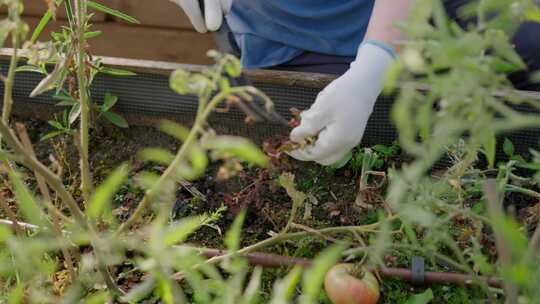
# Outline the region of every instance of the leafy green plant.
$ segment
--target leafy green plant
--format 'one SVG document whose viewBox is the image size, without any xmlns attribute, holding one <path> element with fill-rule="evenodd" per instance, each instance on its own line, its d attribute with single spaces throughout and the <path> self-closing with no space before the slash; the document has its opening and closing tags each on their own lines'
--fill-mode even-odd
<svg viewBox="0 0 540 304">
<path fill-rule="evenodd" d="M 270 303 L 316 303 L 322 300 L 321 286 L 325 272 L 341 258 L 372 266 L 384 266 L 387 254 L 396 254 L 405 262 L 410 255 L 422 255 L 430 269 L 449 269 L 471 275 L 476 292 L 497 302 L 504 294 L 508 303 L 533 303 L 538 297 L 540 227 L 533 230 L 504 213 L 502 206 L 504 194 L 514 192 L 534 198 L 540 178 L 540 154 L 532 150 L 532 160 L 517 159 L 510 143 L 503 144 L 511 161 L 495 166 L 496 136 L 507 131 L 540 125 L 539 114 L 516 112 L 511 105 L 524 102 L 537 109 L 540 105 L 512 89 L 504 73 L 524 66 L 508 41 L 506 23 L 536 16 L 531 1 L 519 0 L 509 1 L 485 0 L 473 7 L 479 23 L 466 29 L 446 19 L 440 1 L 419 0 L 404 31 L 409 35 L 403 43 L 403 52 L 389 78 L 388 89 L 401 83 L 393 114 L 400 133 L 400 147 L 414 159 L 399 169 L 389 169 L 388 208 L 370 213 L 373 219 L 368 225 L 313 228 L 298 224 L 297 214 L 307 196 L 295 188 L 293 174 L 281 175 L 280 183 L 293 202 L 289 219 L 266 239 L 247 244 L 242 236 L 245 213 L 240 213 L 223 238 L 223 254 L 209 259 L 204 256 L 205 250 L 188 244 L 190 237 L 202 227 L 213 226 L 220 218 L 221 210 L 172 220 L 170 215 L 177 198 L 177 188 L 204 175 L 210 162 L 238 159 L 263 168 L 268 162 L 266 156 L 248 139 L 217 134 L 209 127 L 208 118 L 218 106 L 234 104 L 240 97 L 249 102 L 254 94 L 271 103 L 267 96 L 251 86 L 231 87 L 227 77 L 237 77 L 242 69 L 236 57 L 209 52 L 216 64 L 201 72 L 178 70 L 169 77 L 172 91 L 198 96 L 198 110 L 191 129 L 170 121 L 161 122 L 160 130 L 178 141 L 180 147 L 175 153 L 161 148 L 146 148 L 137 155 L 141 162 L 159 164 L 165 170 L 132 172 L 128 164 L 121 164 L 99 184 L 93 182 L 89 158 L 89 131 L 94 113 L 122 126 L 123 122 L 110 111 L 118 100 L 109 93 L 101 103 L 94 103 L 89 89 L 97 72 L 130 77 L 130 72 L 106 68 L 86 52 L 86 41 L 101 33 L 91 30 L 89 8 L 112 14 L 128 22 L 137 22 L 128 16 L 92 1 L 80 0 L 56 0 L 43 18 L 25 48 L 30 62 L 17 70 L 38 72 L 45 76 L 33 94 L 52 90 L 61 104 L 70 107 L 59 121 L 49 122 L 55 129 L 48 138 L 61 133 L 73 137 L 79 152 L 81 188 L 77 195 L 54 170 L 38 160 L 22 133 L 11 128 L 9 102 L 4 104 L 0 133 L 5 144 L 0 149 L 1 172 L 10 191 L 2 192 L 0 206 L 9 214 L 4 201 L 7 194 L 17 208 L 10 221 L 0 227 L 0 269 L 2 296 L 14 302 L 140 302 L 144 300 L 167 303 L 254 303 L 261 301 L 262 269 L 249 267 L 243 255 L 279 244 L 294 247 L 295 240 L 304 245 L 313 242 L 338 243 L 321 252 L 307 272 L 296 266 L 283 278 L 275 282 L 268 298 Z M 378 146 L 358 151 L 346 162 L 360 177 L 361 187 L 369 187 L 369 178 L 399 152 L 398 146 Z M 115 195 L 127 182 L 138 188 L 140 199 L 126 221 L 120 221 L 111 210 Z M 36 43 L 44 27 L 54 16 L 55 5 L 65 5 L 70 24 L 54 35 L 51 43 Z M 4 0 L 0 4 L 9 6 L 10 16 L 5 28 L 22 42 L 26 28 L 19 23 L 20 1 Z M 5 81 L 4 100 L 10 100 L 19 55 L 15 49 Z M 418 303 L 430 301 L 440 291 L 433 286 L 432 291 L 411 297 L 395 292 L 396 299 Z M 431 167 L 446 153 L 451 153 L 452 166 L 443 172 L 432 172 Z M 491 288 L 479 276 L 503 277 L 504 290 Z M 481 153 L 488 159 L 489 169 L 474 166 Z M 492 19 L 485 18 L 495 10 L 501 12 Z M 531 170 L 530 176 L 520 172 L 517 168 Z M 132 285 L 122 285 L 129 278 L 136 282 Z M 38 187 L 29 182 L 33 175 Z M 52 71 L 45 67 L 54 63 Z"/>
</svg>

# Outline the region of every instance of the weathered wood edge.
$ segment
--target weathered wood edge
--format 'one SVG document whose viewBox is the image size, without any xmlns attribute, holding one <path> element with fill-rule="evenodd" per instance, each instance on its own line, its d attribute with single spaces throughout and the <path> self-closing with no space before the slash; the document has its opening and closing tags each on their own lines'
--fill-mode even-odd
<svg viewBox="0 0 540 304">
<path fill-rule="evenodd" d="M 258 69 L 256 70 L 246 70 L 243 72 L 246 77 L 253 82 L 286 86 L 295 86 L 322 89 L 332 81 L 336 79 L 336 75 L 275 70 L 264 70 Z M 201 71 L 207 67 L 206 65 L 186 64 L 170 62 L 124 58 L 103 56 L 95 56 L 95 58 L 99 58 L 105 65 L 116 68 L 126 69 L 138 73 L 144 73 L 158 75 L 169 76 L 171 72 L 177 69 L 183 69 L 195 72 Z M 540 92 L 519 90 L 515 90 L 513 93 L 523 97 L 535 100 L 540 100 Z M 0 60 L 9 58 L 12 53 L 12 48 L 0 48 Z M 502 92 L 494 92 L 494 96 L 501 97 L 508 95 L 508 93 Z M 415 84 L 420 90 L 429 91 L 429 88 L 421 85 Z"/>
<path fill-rule="evenodd" d="M 268 84 L 272 84 L 288 86 L 299 86 L 313 88 L 323 88 L 337 76 L 324 74 L 267 70 L 245 70 L 244 75 L 253 82 L 258 82 Z M 99 58 L 105 65 L 116 68 L 126 69 L 138 73 L 145 73 L 157 75 L 169 76 L 172 71 L 182 68 L 186 70 L 195 72 L 203 70 L 206 66 L 204 65 L 186 64 L 160 61 L 133 59 L 103 56 L 95 56 L 95 58 Z M 2 48 L 0 51 L 0 59 L 8 59 L 12 52 L 11 48 Z"/>
</svg>

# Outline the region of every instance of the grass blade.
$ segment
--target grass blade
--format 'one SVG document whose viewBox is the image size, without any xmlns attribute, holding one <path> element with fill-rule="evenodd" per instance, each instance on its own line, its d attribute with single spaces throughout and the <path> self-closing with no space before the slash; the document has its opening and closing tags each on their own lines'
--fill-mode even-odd
<svg viewBox="0 0 540 304">
<path fill-rule="evenodd" d="M 140 22 L 135 18 L 123 13 L 119 11 L 108 7 L 93 1 L 88 1 L 88 7 L 116 17 L 133 24 L 140 24 Z"/>
</svg>

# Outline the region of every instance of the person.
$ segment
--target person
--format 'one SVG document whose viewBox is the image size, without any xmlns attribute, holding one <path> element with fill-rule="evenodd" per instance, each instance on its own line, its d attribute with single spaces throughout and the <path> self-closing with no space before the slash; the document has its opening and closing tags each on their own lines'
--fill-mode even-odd
<svg viewBox="0 0 540 304">
<path fill-rule="evenodd" d="M 397 43 L 404 35 L 394 24 L 406 19 L 415 0 L 309 0 L 204 0 L 204 12 L 201 11 L 200 0 L 173 0 L 183 8 L 196 30 L 202 33 L 218 30 L 225 19 L 233 33 L 235 41 L 241 55 L 241 61 L 244 68 L 271 68 L 298 71 L 330 73 L 341 75 L 319 93 L 313 105 L 301 115 L 301 124 L 290 133 L 291 141 L 300 142 L 307 137 L 319 134 L 316 143 L 304 149 L 290 152 L 294 158 L 305 161 L 314 161 L 323 165 L 330 165 L 340 160 L 361 141 L 366 125 L 382 87 L 386 73 L 400 49 Z M 540 24 L 531 22 L 522 25 L 514 38 L 514 44 L 530 70 L 540 70 Z M 459 19 L 458 9 L 470 0 L 443 0 L 450 18 Z M 515 75 L 515 83 L 525 89 L 536 89 L 529 86 L 528 73 Z"/>
</svg>

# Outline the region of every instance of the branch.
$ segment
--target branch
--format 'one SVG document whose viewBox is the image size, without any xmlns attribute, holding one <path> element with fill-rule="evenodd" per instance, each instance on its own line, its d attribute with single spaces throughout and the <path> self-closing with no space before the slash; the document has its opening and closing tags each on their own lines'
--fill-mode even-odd
<svg viewBox="0 0 540 304">
<path fill-rule="evenodd" d="M 505 217 L 503 211 L 500 197 L 497 188 L 497 183 L 495 179 L 488 179 L 484 185 L 484 194 L 488 203 L 488 211 L 490 216 L 493 220 L 502 219 Z M 504 237 L 499 230 L 500 229 L 497 225 L 493 225 L 496 241 L 496 246 L 500 262 L 503 267 L 510 267 L 512 264 L 512 258 L 510 250 L 511 246 Z M 517 287 L 513 284 L 507 281 L 506 280 L 503 284 L 506 296 L 506 303 L 511 304 L 518 303 L 518 297 L 519 295 Z"/>
<path fill-rule="evenodd" d="M 3 137 L 8 145 L 14 150 L 15 154 L 20 156 L 22 158 L 22 162 L 32 170 L 42 176 L 51 187 L 59 196 L 63 202 L 67 205 L 78 224 L 82 227 L 88 227 L 84 213 L 80 209 L 72 195 L 66 190 L 61 179 L 57 176 L 48 168 L 31 155 L 29 155 L 23 145 L 5 123 L 0 122 L 0 133 Z"/>
<path fill-rule="evenodd" d="M 7 125 L 9 124 L 13 103 L 13 90 L 15 74 L 18 62 L 18 50 L 20 42 L 19 41 L 19 34 L 16 29 L 12 34 L 12 39 L 13 47 L 8 74 L 4 81 L 4 93 L 2 115 L 2 122 Z M 1 135 L 0 137 L 0 145 L 1 143 Z"/>
<path fill-rule="evenodd" d="M 211 112 L 218 104 L 227 99 L 227 97 L 231 94 L 245 90 L 245 87 L 235 87 L 226 92 L 221 92 L 214 96 L 205 109 L 199 109 L 198 112 L 199 113 L 191 130 L 174 159 L 151 189 L 147 190 L 143 198 L 129 219 L 120 225 L 116 233 L 117 236 L 131 227 L 144 213 L 154 199 L 163 184 L 173 178 L 177 168 L 186 157 L 190 147 L 195 141 L 199 133 Z M 199 106 L 204 103 L 199 102 Z"/>
<path fill-rule="evenodd" d="M 305 231 L 293 233 L 279 234 L 234 252 L 230 252 L 226 254 L 214 257 L 204 262 L 206 264 L 215 264 L 236 255 L 243 255 L 260 250 L 263 248 L 271 246 L 283 241 L 296 239 L 308 236 L 310 235 L 318 237 L 325 234 L 343 233 L 366 232 L 374 232 L 376 228 L 380 226 L 380 222 L 361 226 L 355 226 L 333 227 L 310 231 Z M 182 278 L 184 273 L 178 272 L 173 276 L 177 279 Z M 194 266 L 195 269 L 202 264 L 198 264 Z M 394 217 L 390 217 L 388 220 L 394 219 Z"/>
<path fill-rule="evenodd" d="M 60 219 L 64 222 L 69 223 L 73 223 L 72 219 L 67 217 L 57 208 L 53 205 L 50 193 L 46 182 L 42 175 L 34 171 L 34 174 L 40 191 L 42 195 L 47 208 L 49 212 L 51 212 L 54 217 L 53 222 L 56 224 L 60 222 L 56 219 Z M 36 158 L 35 152 L 32 144 L 29 138 L 28 134 L 24 125 L 20 123 L 16 123 L 15 126 L 20 139 L 22 144 L 25 149 L 26 154 L 32 157 Z"/>
<path fill-rule="evenodd" d="M 540 249 L 540 213 L 536 229 L 530 241 L 529 246 L 529 250 L 530 256 L 535 256 L 539 254 L 538 252 Z M 540 205 L 539 208 L 540 210 Z"/>
<path fill-rule="evenodd" d="M 75 135 L 75 142 L 79 151 L 81 178 L 81 187 L 82 193 L 85 203 L 89 203 L 92 190 L 92 182 L 89 161 L 89 132 L 90 110 L 90 102 L 88 96 L 88 87 L 86 75 L 86 43 L 85 32 L 87 12 L 87 4 L 86 0 L 75 0 L 76 18 L 76 23 L 71 25 L 76 27 L 72 29 L 76 34 L 77 38 L 76 51 L 76 70 L 78 86 L 80 109 L 81 109 L 80 120 L 79 136 Z"/>
<path fill-rule="evenodd" d="M 9 221 L 12 225 L 15 231 L 18 235 L 22 235 L 24 231 L 23 230 L 17 219 L 15 214 L 9 207 L 8 203 L 7 203 L 2 195 L 0 195 L 0 208 L 5 209 L 3 210 L 7 213 L 6 214 L 10 220 Z"/>
</svg>

